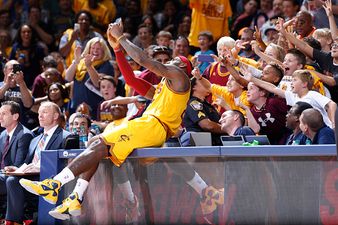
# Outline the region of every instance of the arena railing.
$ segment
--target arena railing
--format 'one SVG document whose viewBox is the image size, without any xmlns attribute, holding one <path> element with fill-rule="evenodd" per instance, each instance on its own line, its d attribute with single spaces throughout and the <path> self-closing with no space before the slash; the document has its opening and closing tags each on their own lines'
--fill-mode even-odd
<svg viewBox="0 0 338 225">
<path fill-rule="evenodd" d="M 206 183 L 218 189 L 224 188 L 224 204 L 219 206 L 208 218 L 215 224 L 338 224 L 338 167 L 335 145 L 313 145 L 309 146 L 243 146 L 159 148 L 135 149 L 126 162 L 129 178 L 134 194 L 138 197 L 140 214 L 136 224 L 206 224 L 200 205 L 201 198 L 194 189 L 189 186 L 179 174 L 174 174 L 172 168 L 188 164 L 193 167 Z M 117 179 L 112 172 L 113 164 L 108 160 L 102 160 L 96 173 L 93 177 L 85 195 L 83 205 L 83 215 L 65 222 L 52 218 L 48 213 L 54 206 L 39 198 L 38 224 L 124 224 L 126 215 L 123 196 L 117 185 Z M 42 152 L 41 170 L 40 179 L 54 176 L 73 158 L 80 154 L 82 150 L 51 150 Z M 60 194 L 59 203 L 72 191 L 75 183 L 65 184 L 64 191 Z M 178 162 L 174 160 L 183 158 L 188 162 Z"/>
</svg>

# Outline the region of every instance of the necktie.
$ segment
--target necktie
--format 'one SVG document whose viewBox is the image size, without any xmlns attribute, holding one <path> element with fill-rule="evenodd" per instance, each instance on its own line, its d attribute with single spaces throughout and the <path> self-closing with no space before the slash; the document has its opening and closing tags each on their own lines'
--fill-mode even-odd
<svg viewBox="0 0 338 225">
<path fill-rule="evenodd" d="M 36 148 L 33 160 L 33 163 L 36 164 L 39 162 L 41 155 L 41 151 L 45 149 L 44 148 L 47 136 L 49 135 L 45 134 L 43 136 L 38 143 L 37 147 Z"/>
<path fill-rule="evenodd" d="M 7 154 L 9 150 L 10 137 L 11 136 L 7 135 L 5 144 L 3 149 L 2 156 L 1 164 L 1 168 L 2 170 L 5 166 L 5 162 L 4 161 L 5 157 Z"/>
<path fill-rule="evenodd" d="M 288 145 L 292 145 L 294 138 L 294 134 L 291 134 L 286 143 Z"/>
</svg>

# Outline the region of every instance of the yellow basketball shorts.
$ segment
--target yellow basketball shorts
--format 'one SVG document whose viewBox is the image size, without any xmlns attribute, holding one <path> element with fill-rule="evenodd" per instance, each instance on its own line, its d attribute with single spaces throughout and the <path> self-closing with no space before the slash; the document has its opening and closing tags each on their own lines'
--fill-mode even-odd
<svg viewBox="0 0 338 225">
<path fill-rule="evenodd" d="M 109 158 L 116 166 L 120 166 L 125 160 L 128 156 L 135 148 L 154 147 L 158 147 L 162 146 L 166 139 L 167 134 L 165 129 L 159 121 L 153 116 L 146 115 L 139 118 L 125 122 L 118 126 L 113 128 L 108 125 L 104 131 L 101 136 L 106 145 L 110 145 L 111 146 L 109 151 L 111 155 Z"/>
</svg>

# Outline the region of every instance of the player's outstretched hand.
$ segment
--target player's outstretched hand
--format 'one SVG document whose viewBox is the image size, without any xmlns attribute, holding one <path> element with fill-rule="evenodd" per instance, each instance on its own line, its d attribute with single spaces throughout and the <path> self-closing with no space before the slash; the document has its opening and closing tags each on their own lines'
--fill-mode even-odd
<svg viewBox="0 0 338 225">
<path fill-rule="evenodd" d="M 123 35 L 123 26 L 121 20 L 122 19 L 117 19 L 114 23 L 110 23 L 109 26 L 110 33 L 117 41 L 118 42 L 120 37 Z"/>
<path fill-rule="evenodd" d="M 111 33 L 111 26 L 109 26 L 107 30 L 107 36 L 108 42 L 112 48 L 116 49 L 120 47 L 120 46 L 116 39 Z"/>
</svg>

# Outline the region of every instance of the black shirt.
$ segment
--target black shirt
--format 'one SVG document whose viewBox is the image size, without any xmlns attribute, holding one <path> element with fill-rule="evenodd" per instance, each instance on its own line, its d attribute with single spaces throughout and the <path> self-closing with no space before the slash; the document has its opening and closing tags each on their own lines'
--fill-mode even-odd
<svg viewBox="0 0 338 225">
<path fill-rule="evenodd" d="M 335 87 L 328 87 L 329 90 L 331 95 L 331 99 L 335 102 L 338 103 L 338 91 L 337 87 L 336 87 L 338 83 L 338 66 L 333 64 L 333 59 L 330 52 L 326 52 L 320 51 L 316 49 L 313 49 L 313 57 L 320 66 L 324 72 L 328 72 L 332 73 L 334 79 L 336 83 L 336 85 Z"/>
<path fill-rule="evenodd" d="M 13 101 L 19 104 L 20 106 L 20 121 L 23 125 L 29 129 L 32 129 L 38 126 L 37 113 L 35 116 L 34 113 L 30 111 L 30 108 L 26 108 L 23 104 L 22 99 L 22 95 L 18 86 L 15 87 L 11 88 L 10 88 L 6 91 L 3 98 L 1 100 L 0 98 L 0 103 L 4 102 L 5 101 Z M 34 103 L 34 98 L 33 101 Z"/>
<path fill-rule="evenodd" d="M 208 119 L 214 122 L 218 123 L 220 116 L 217 111 L 212 105 L 205 101 L 203 101 L 196 97 L 193 96 L 189 99 L 188 104 L 183 119 L 183 123 L 187 131 L 202 132 L 206 132 L 199 126 L 199 122 L 204 119 Z M 218 134 L 212 134 L 212 139 L 213 145 L 220 145 L 220 135 Z"/>
</svg>

